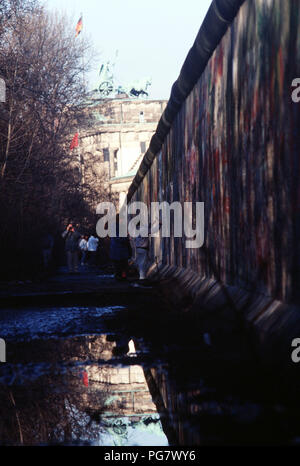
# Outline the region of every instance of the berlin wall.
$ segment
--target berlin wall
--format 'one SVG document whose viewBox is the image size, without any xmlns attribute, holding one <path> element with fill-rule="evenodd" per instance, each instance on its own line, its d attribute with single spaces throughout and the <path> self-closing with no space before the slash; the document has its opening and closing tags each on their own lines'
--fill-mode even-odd
<svg viewBox="0 0 300 466">
<path fill-rule="evenodd" d="M 182 81 L 174 84 L 169 104 L 163 115 L 155 136 L 128 194 L 128 201 L 161 202 L 205 202 L 205 242 L 202 248 L 188 250 L 185 246 L 186 238 L 151 238 L 151 262 L 161 269 L 187 270 L 201 278 L 212 279 L 227 285 L 257 292 L 283 302 L 300 305 L 300 163 L 299 150 L 300 108 L 293 85 L 295 78 L 300 77 L 300 13 L 298 0 L 251 0 L 239 2 L 213 1 L 214 10 L 232 3 L 236 8 L 234 18 L 229 22 L 224 33 L 192 87 L 170 118 L 167 110 L 176 106 L 176 86 L 182 88 Z M 190 53 L 181 71 L 181 77 L 198 66 L 196 54 Z"/>
</svg>

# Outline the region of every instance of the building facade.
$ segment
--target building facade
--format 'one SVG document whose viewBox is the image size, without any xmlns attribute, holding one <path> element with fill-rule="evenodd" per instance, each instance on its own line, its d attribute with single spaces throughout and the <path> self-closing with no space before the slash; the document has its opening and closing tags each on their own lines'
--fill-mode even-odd
<svg viewBox="0 0 300 466">
<path fill-rule="evenodd" d="M 87 123 L 84 130 L 79 130 L 79 144 L 78 153 L 81 164 L 82 183 L 92 183 L 96 176 L 103 180 L 103 187 L 112 194 L 114 194 L 116 199 L 122 202 L 125 196 L 142 159 L 148 147 L 162 113 L 168 101 L 162 100 L 146 100 L 121 98 L 94 100 L 87 108 Z"/>
</svg>

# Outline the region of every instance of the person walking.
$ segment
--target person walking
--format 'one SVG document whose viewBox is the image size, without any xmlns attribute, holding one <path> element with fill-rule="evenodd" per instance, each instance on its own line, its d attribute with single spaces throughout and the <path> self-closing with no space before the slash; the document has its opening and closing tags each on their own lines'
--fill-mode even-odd
<svg viewBox="0 0 300 466">
<path fill-rule="evenodd" d="M 154 234 L 158 232 L 161 226 L 161 222 L 155 221 L 151 229 L 151 224 L 148 225 L 148 227 L 141 227 L 139 234 L 135 239 L 135 249 L 136 255 L 135 262 L 137 266 L 139 273 L 139 281 L 143 283 L 143 281 L 145 282 L 149 264 L 148 256 L 150 241 L 149 242 L 150 231 Z"/>
<path fill-rule="evenodd" d="M 68 269 L 69 273 L 78 273 L 78 267 L 79 241 L 81 236 L 79 232 L 75 228 L 71 222 L 61 236 L 65 239 L 65 249 L 67 257 L 67 261 Z"/>
<path fill-rule="evenodd" d="M 110 258 L 113 262 L 115 271 L 115 278 L 118 280 L 124 280 L 127 278 L 128 266 L 128 260 L 132 255 L 132 250 L 129 239 L 128 237 L 119 237 L 119 215 L 117 215 L 116 230 L 116 237 L 110 237 Z"/>
<path fill-rule="evenodd" d="M 143 229 L 141 228 L 139 236 L 135 238 L 136 260 L 136 264 L 138 268 L 139 274 L 139 280 L 142 281 L 146 279 L 148 260 L 149 239 L 148 228 L 147 229 Z"/>
<path fill-rule="evenodd" d="M 81 252 L 81 266 L 84 266 L 86 262 L 87 257 L 88 245 L 88 237 L 86 236 L 82 236 L 80 241 L 79 242 L 79 248 Z"/>
<path fill-rule="evenodd" d="M 99 239 L 91 235 L 88 240 L 87 245 L 87 249 L 89 257 L 89 265 L 94 266 L 96 266 L 97 260 L 97 250 L 99 242 Z"/>
<path fill-rule="evenodd" d="M 43 260 L 44 270 L 48 270 L 49 267 L 51 262 L 53 251 L 54 243 L 54 239 L 52 235 L 49 231 L 46 231 L 42 237 L 41 244 L 42 242 L 42 248 Z"/>
</svg>

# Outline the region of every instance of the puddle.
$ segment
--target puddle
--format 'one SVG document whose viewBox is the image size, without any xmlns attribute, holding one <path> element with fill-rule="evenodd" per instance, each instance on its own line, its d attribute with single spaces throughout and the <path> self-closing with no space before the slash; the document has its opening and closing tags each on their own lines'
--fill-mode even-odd
<svg viewBox="0 0 300 466">
<path fill-rule="evenodd" d="M 50 337 L 51 335 L 56 337 L 67 335 L 84 335 L 95 331 L 95 325 L 100 332 L 101 328 L 101 322 L 97 319 L 102 319 L 125 308 L 121 306 L 112 306 L 108 307 L 62 307 L 44 308 L 13 309 L 1 310 L 0 315 L 0 333 L 1 337 L 8 341 L 26 341 Z"/>
<path fill-rule="evenodd" d="M 217 356 L 213 345 L 206 345 L 204 336 L 187 334 L 182 324 L 171 328 L 168 320 L 165 328 L 162 320 L 158 323 L 156 316 L 123 306 L 67 306 L 39 308 L 8 309 L 0 311 L 0 337 L 6 339 L 7 363 L 0 365 L 0 445 L 47 445 L 51 444 L 108 445 L 149 445 L 153 446 L 184 445 L 298 444 L 300 436 L 299 404 L 286 402 L 279 393 L 279 387 L 268 374 L 258 372 L 256 367 L 247 365 L 243 360 L 231 360 L 225 353 Z"/>
<path fill-rule="evenodd" d="M 162 429 L 160 418 L 146 382 L 143 367 L 134 364 L 136 352 L 133 341 L 128 342 L 123 364 L 114 356 L 120 346 L 108 335 L 102 334 L 83 337 L 71 337 L 59 339 L 37 340 L 25 343 L 21 341 L 9 344 L 8 359 L 16 361 L 0 365 L 0 443 L 4 445 L 15 444 L 38 445 L 56 444 L 105 445 L 168 445 L 168 440 Z M 36 330 L 42 328 L 38 317 L 34 320 Z M 70 309 L 63 308 L 58 312 L 70 312 Z M 52 327 L 50 319 L 49 333 Z M 126 366 L 126 359 L 131 363 Z"/>
</svg>

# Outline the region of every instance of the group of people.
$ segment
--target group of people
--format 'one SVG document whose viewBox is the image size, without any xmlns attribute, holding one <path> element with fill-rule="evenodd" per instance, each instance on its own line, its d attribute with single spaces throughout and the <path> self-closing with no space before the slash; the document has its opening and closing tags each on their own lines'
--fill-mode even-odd
<svg viewBox="0 0 300 466">
<path fill-rule="evenodd" d="M 130 264 L 134 264 L 138 271 L 140 284 L 146 283 L 146 277 L 149 266 L 148 255 L 150 243 L 149 239 L 150 233 L 150 229 L 154 234 L 158 231 L 161 225 L 159 222 L 157 225 L 148 225 L 148 228 L 140 230 L 139 234 L 136 238 L 126 237 L 121 237 L 119 234 L 119 217 L 117 214 L 116 231 L 116 237 L 110 239 L 110 257 L 114 264 L 115 270 L 115 275 L 116 279 L 126 279 Z"/>
<path fill-rule="evenodd" d="M 62 234 L 62 236 L 65 240 L 65 248 L 67 259 L 67 263 L 68 269 L 70 273 L 78 273 L 79 269 L 79 259 L 82 266 L 87 265 L 95 266 L 97 259 L 97 252 L 99 241 L 99 239 L 92 235 L 89 236 L 80 234 L 76 226 L 70 223 Z"/>
<path fill-rule="evenodd" d="M 137 270 L 139 277 L 139 281 L 145 283 L 148 266 L 149 234 L 150 225 L 146 231 L 140 231 L 139 236 L 133 239 L 128 236 L 124 237 L 119 234 L 119 216 L 117 216 L 116 229 L 116 237 L 110 237 L 109 256 L 114 265 L 115 277 L 118 280 L 126 280 L 130 273 L 130 269 Z M 88 265 L 93 266 L 97 265 L 97 252 L 99 244 L 99 239 L 92 235 L 88 236 L 80 234 L 77 228 L 74 224 L 70 223 L 62 234 L 62 236 L 65 240 L 65 249 L 67 257 L 67 262 L 69 273 L 77 273 L 79 265 L 79 258 L 81 262 L 81 266 Z"/>
<path fill-rule="evenodd" d="M 139 274 L 139 280 L 142 281 L 146 279 L 147 266 L 148 260 L 148 250 L 149 242 L 148 238 L 136 238 L 134 241 L 128 237 L 121 237 L 117 236 L 110 239 L 110 258 L 113 262 L 115 270 L 115 278 L 118 280 L 122 280 L 127 278 L 130 266 L 130 265 L 135 264 Z"/>
</svg>

